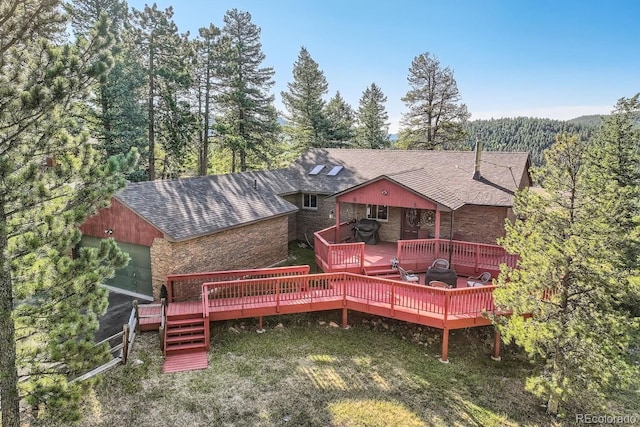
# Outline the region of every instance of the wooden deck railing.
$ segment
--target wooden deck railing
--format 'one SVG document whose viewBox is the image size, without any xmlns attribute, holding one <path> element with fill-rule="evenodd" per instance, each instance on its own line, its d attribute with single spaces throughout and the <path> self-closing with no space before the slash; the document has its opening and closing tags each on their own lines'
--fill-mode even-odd
<svg viewBox="0 0 640 427">
<path fill-rule="evenodd" d="M 372 307 L 376 304 L 379 310 L 388 310 L 392 318 L 398 310 L 418 316 L 436 315 L 440 318 L 442 327 L 449 327 L 447 322 L 460 322 L 460 320 L 482 318 L 483 314 L 494 311 L 492 292 L 495 286 L 453 289 L 444 289 L 349 273 L 323 273 L 298 276 L 268 278 L 205 283 L 202 286 L 203 310 L 208 318 L 210 312 L 235 310 L 250 313 L 258 307 L 275 307 L 275 313 L 280 313 L 282 307 L 298 304 L 312 306 L 317 303 L 323 309 Z M 362 309 L 368 313 L 373 310 Z"/>
<path fill-rule="evenodd" d="M 314 234 L 314 246 L 316 263 L 325 272 L 345 272 L 362 273 L 364 266 L 364 252 L 365 250 L 363 242 L 351 243 L 335 243 L 335 226 L 333 226 L 319 231 Z M 345 222 L 340 225 L 339 234 L 340 241 L 345 240 L 351 236 L 353 223 L 349 222 Z"/>
<path fill-rule="evenodd" d="M 498 274 L 501 264 L 505 263 L 510 267 L 515 267 L 518 257 L 507 253 L 503 247 L 496 245 L 441 239 L 420 239 L 418 240 L 401 240 L 397 242 L 398 246 L 397 257 L 402 265 L 418 271 L 426 270 L 436 258 L 450 259 L 452 267 L 459 273 L 463 275 L 479 273 L 485 271 L 491 272 L 494 276 Z"/>
<path fill-rule="evenodd" d="M 425 271 L 435 259 L 440 258 L 451 259 L 452 268 L 462 275 L 471 275 L 486 271 L 490 271 L 494 277 L 499 273 L 500 265 L 504 263 L 511 267 L 515 267 L 518 257 L 507 253 L 503 247 L 495 245 L 444 239 L 417 239 L 413 240 L 397 240 L 397 258 L 403 267 L 417 271 Z M 335 242 L 335 226 L 329 227 L 314 233 L 314 246 L 316 263 L 325 272 L 341 272 L 364 273 L 365 243 L 340 243 L 351 236 L 352 223 L 347 222 L 340 225 L 339 234 L 340 242 Z"/>
<path fill-rule="evenodd" d="M 310 267 L 306 265 L 302 266 L 293 266 L 266 268 L 243 270 L 234 270 L 200 273 L 168 275 L 166 284 L 168 302 L 192 301 L 199 300 L 201 295 L 202 284 L 206 282 L 215 282 L 228 281 L 252 278 L 287 276 L 305 274 L 309 273 Z"/>
</svg>

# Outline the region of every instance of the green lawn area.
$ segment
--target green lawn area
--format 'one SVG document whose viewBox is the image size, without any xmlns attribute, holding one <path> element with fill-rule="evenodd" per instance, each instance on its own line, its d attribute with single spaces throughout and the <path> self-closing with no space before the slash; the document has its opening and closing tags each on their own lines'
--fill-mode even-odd
<svg viewBox="0 0 640 427">
<path fill-rule="evenodd" d="M 87 395 L 82 426 L 338 426 L 342 427 L 481 426 L 529 426 L 574 425 L 577 413 L 601 413 L 584 401 L 566 405 L 563 417 L 551 417 L 545 414 L 544 402 L 524 391 L 525 378 L 536 370 L 515 346 L 503 346 L 503 361 L 497 362 L 490 360 L 493 341 L 493 327 L 451 331 L 448 364 L 439 363 L 441 331 L 373 316 L 349 312 L 349 330 L 336 327 L 341 318 L 340 310 L 315 313 L 264 318 L 266 333 L 256 334 L 257 319 L 213 323 L 209 367 L 205 370 L 168 374 L 161 373 L 163 360 L 157 333 L 144 333 L 136 340 L 130 363 L 106 373 L 93 394 Z M 612 393 L 608 412 L 612 414 L 639 414 L 640 410 L 638 391 Z M 309 264 L 314 272 L 313 251 L 293 243 L 288 264 Z"/>
<path fill-rule="evenodd" d="M 350 330 L 330 326 L 330 322 L 339 323 L 340 312 L 317 313 L 265 318 L 265 334 L 255 333 L 257 323 L 254 319 L 214 323 L 208 369 L 163 375 L 161 368 L 163 360 L 156 333 L 145 333 L 136 341 L 131 364 L 117 368 L 105 374 L 95 393 L 87 397 L 84 426 L 215 426 L 219 425 L 248 426 L 519 426 L 574 425 L 575 413 L 594 411 L 576 406 L 569 407 L 564 418 L 549 417 L 545 413 L 543 403 L 524 391 L 525 377 L 534 369 L 515 348 L 507 346 L 501 363 L 490 360 L 492 336 L 492 328 L 452 331 L 450 346 L 450 364 L 439 363 L 440 335 L 437 330 L 350 312 Z M 637 413 L 640 407 L 637 401 L 637 392 L 618 395 L 611 403 L 612 413 Z"/>
</svg>

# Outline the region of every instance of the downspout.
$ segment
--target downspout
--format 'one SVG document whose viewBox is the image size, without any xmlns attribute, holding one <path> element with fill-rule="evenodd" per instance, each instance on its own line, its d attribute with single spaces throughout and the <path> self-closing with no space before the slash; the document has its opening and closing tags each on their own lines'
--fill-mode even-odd
<svg viewBox="0 0 640 427">
<path fill-rule="evenodd" d="M 336 197 L 334 213 L 335 217 L 335 233 L 334 240 L 335 244 L 340 243 L 340 203 Z"/>
<path fill-rule="evenodd" d="M 451 267 L 452 255 L 452 248 L 453 232 L 454 214 L 454 210 L 451 211 L 450 225 L 450 229 L 449 248 L 449 257 L 448 262 L 449 260 L 449 264 Z"/>
</svg>

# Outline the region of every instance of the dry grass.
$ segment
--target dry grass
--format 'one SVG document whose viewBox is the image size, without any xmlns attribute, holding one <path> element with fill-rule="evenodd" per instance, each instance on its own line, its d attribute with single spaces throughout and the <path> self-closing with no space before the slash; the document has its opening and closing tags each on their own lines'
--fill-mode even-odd
<svg viewBox="0 0 640 427">
<path fill-rule="evenodd" d="M 106 374 L 95 394 L 88 396 L 83 426 L 410 426 L 521 426 L 573 424 L 572 411 L 562 420 L 546 416 L 540 402 L 523 391 L 524 379 L 532 368 L 508 347 L 502 363 L 490 361 L 491 329 L 451 332 L 450 365 L 438 362 L 440 338 L 438 331 L 372 317 L 350 314 L 351 329 L 331 328 L 327 322 L 339 320 L 339 312 L 327 312 L 266 319 L 267 334 L 256 334 L 253 319 L 214 324 L 212 328 L 212 349 L 209 354 L 209 367 L 205 370 L 171 374 L 161 374 L 162 358 L 156 333 L 145 333 L 137 340 L 132 359 L 143 362 L 118 368 Z M 284 328 L 274 328 L 281 321 Z"/>
</svg>

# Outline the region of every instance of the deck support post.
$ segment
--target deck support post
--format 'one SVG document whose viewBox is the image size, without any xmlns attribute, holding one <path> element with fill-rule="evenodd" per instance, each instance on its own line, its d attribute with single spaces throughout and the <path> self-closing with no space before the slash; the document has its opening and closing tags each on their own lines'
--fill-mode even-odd
<svg viewBox="0 0 640 427">
<path fill-rule="evenodd" d="M 259 318 L 259 326 L 257 331 L 256 332 L 260 334 L 265 332 L 264 328 L 263 327 L 263 318 L 261 315 Z"/>
<path fill-rule="evenodd" d="M 449 363 L 448 358 L 448 346 L 449 330 L 446 328 L 443 329 L 442 344 L 442 349 L 441 356 L 439 359 L 440 362 L 445 363 Z"/>
<path fill-rule="evenodd" d="M 342 327 L 343 329 L 347 329 L 349 328 L 348 324 L 347 309 L 348 308 L 343 308 L 342 311 Z"/>
<path fill-rule="evenodd" d="M 491 357 L 491 359 L 495 361 L 499 361 L 501 360 L 500 351 L 501 337 L 500 332 L 496 327 L 494 335 L 494 344 L 493 353 Z"/>
</svg>

